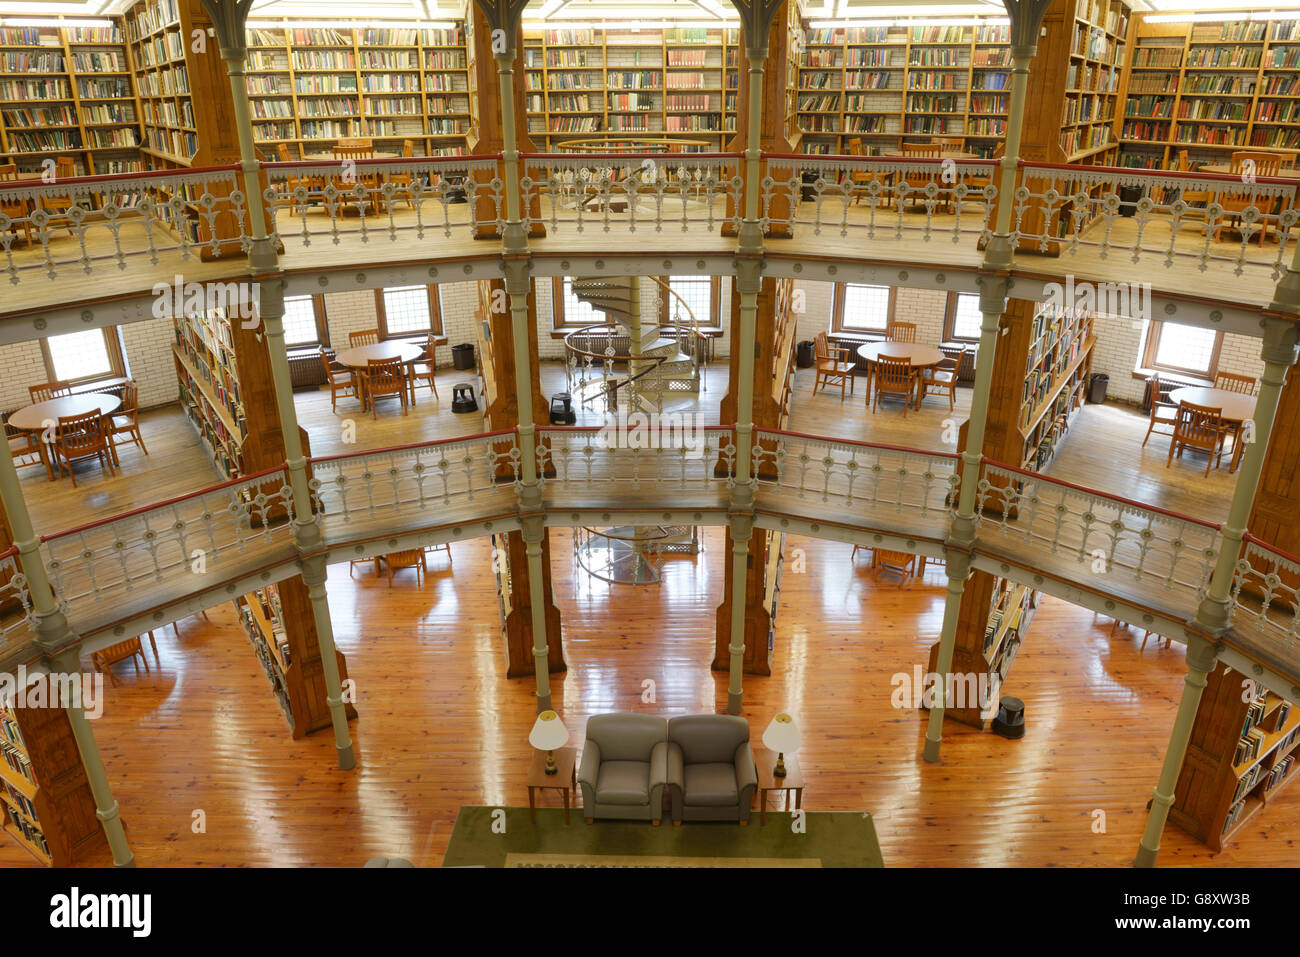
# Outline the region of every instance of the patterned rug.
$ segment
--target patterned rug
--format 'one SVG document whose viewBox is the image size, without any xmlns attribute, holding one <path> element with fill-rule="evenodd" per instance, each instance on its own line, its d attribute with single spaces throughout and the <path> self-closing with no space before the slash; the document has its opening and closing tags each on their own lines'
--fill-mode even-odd
<svg viewBox="0 0 1300 957">
<path fill-rule="evenodd" d="M 570 825 L 565 825 L 562 808 L 538 808 L 535 825 L 526 808 L 461 807 L 442 866 L 447 867 L 653 867 L 754 868 L 795 867 L 883 867 L 883 861 L 870 814 L 862 812 L 768 812 L 766 826 L 759 826 L 756 813 L 747 828 L 729 822 L 686 822 L 674 828 L 669 820 L 654 828 L 648 822 L 600 821 L 585 825 L 579 808 L 573 811 Z"/>
</svg>

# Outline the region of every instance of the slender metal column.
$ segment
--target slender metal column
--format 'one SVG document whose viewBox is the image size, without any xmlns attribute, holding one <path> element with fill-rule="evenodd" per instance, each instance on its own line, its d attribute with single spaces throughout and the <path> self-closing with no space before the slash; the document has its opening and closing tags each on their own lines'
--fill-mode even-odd
<svg viewBox="0 0 1300 957">
<path fill-rule="evenodd" d="M 740 714 L 742 709 L 747 570 L 749 557 L 749 547 L 753 532 L 753 514 L 735 514 L 731 516 L 730 529 L 733 541 L 732 570 L 732 596 L 728 672 L 728 714 Z"/>
<path fill-rule="evenodd" d="M 525 544 L 529 570 L 529 595 L 531 606 L 531 625 L 533 633 L 533 652 L 535 673 L 537 710 L 539 714 L 552 708 L 549 678 L 549 655 L 543 583 L 543 568 L 541 544 L 546 534 L 541 514 L 523 519 L 523 536 Z"/>
<path fill-rule="evenodd" d="M 1254 441 L 1248 445 L 1239 470 L 1227 519 L 1221 528 L 1222 542 L 1206 595 L 1198 607 L 1193 623 L 1203 633 L 1216 637 L 1230 628 L 1231 587 L 1247 523 L 1252 509 L 1287 370 L 1297 360 L 1297 328 L 1293 320 L 1274 316 L 1266 319 L 1264 342 L 1261 352 L 1265 365 L 1253 423 Z M 1148 815 L 1146 827 L 1135 860 L 1135 866 L 1150 867 L 1156 864 L 1162 832 L 1175 796 L 1175 790 L 1199 704 L 1218 650 L 1213 641 L 1189 634 L 1187 657 L 1188 672 L 1179 709 Z M 1279 312 L 1295 310 L 1300 299 L 1291 302 L 1285 279 L 1278 291 L 1274 306 Z"/>
</svg>

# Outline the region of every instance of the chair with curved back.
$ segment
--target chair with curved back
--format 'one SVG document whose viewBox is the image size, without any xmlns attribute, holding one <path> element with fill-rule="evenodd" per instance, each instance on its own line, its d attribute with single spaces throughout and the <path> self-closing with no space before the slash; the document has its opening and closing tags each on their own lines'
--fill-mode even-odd
<svg viewBox="0 0 1300 957">
<path fill-rule="evenodd" d="M 1276 176 L 1281 168 L 1281 156 L 1273 153 L 1246 151 L 1232 153 L 1231 160 L 1231 174 L 1239 178 L 1250 172 L 1257 177 Z M 1262 215 L 1271 212 L 1276 201 L 1270 198 L 1249 194 L 1233 196 L 1222 195 L 1217 198 L 1224 213 L 1214 231 L 1214 239 L 1217 243 L 1229 218 L 1239 217 L 1250 207 L 1256 207 Z M 1259 220 L 1257 228 L 1259 243 L 1262 248 L 1268 229 L 1267 220 Z M 1245 238 L 1245 227 L 1241 224 L 1242 234 Z"/>
<path fill-rule="evenodd" d="M 392 359 L 371 359 L 363 373 L 366 398 L 373 418 L 377 418 L 376 403 L 378 399 L 389 398 L 398 398 L 401 403 L 403 415 L 408 414 L 408 398 L 407 381 L 404 364 L 399 357 Z"/>
<path fill-rule="evenodd" d="M 300 186 L 307 188 L 309 193 L 312 185 L 310 178 L 306 177 L 288 177 L 281 182 L 280 194 L 287 200 L 289 212 L 292 216 L 296 208 L 296 199 L 293 192 Z M 293 161 L 287 144 L 279 143 L 276 147 L 277 162 L 288 163 Z"/>
<path fill-rule="evenodd" d="M 129 437 L 129 441 L 139 446 L 143 453 L 147 456 L 148 452 L 142 437 L 139 424 L 138 385 L 134 380 L 129 380 L 123 385 L 122 403 L 118 410 L 105 418 L 109 439 L 112 444 L 115 461 L 118 442 L 115 441 L 116 436 L 125 435 Z"/>
<path fill-rule="evenodd" d="M 363 185 L 369 192 L 369 202 L 375 213 L 379 214 L 378 174 L 365 172 L 354 167 L 350 175 L 340 175 L 333 178 L 333 183 L 336 189 L 351 198 L 357 185 Z M 343 162 L 374 159 L 374 146 L 368 141 L 354 141 L 340 140 L 333 150 L 334 159 Z"/>
<path fill-rule="evenodd" d="M 867 193 L 869 186 L 877 177 L 875 173 L 864 170 L 855 170 L 850 173 L 848 185 L 855 205 L 860 202 Z M 865 155 L 862 139 L 858 137 L 853 137 L 848 141 L 847 148 L 848 155 L 856 157 L 864 157 Z M 879 195 L 882 204 L 888 203 L 890 196 L 889 192 L 884 192 Z"/>
<path fill-rule="evenodd" d="M 890 341 L 906 343 L 916 343 L 917 327 L 915 323 L 899 321 L 889 323 L 887 330 L 887 339 Z"/>
<path fill-rule="evenodd" d="M 1189 206 L 1189 212 L 1194 211 L 1204 219 L 1205 215 L 1204 208 L 1214 201 L 1216 195 L 1210 190 L 1185 188 L 1180 190 L 1178 198 Z M 1179 151 L 1177 158 L 1177 172 L 1195 172 L 1190 162 L 1188 150 L 1184 149 Z"/>
<path fill-rule="evenodd" d="M 1152 433 L 1172 435 L 1177 416 L 1178 405 L 1168 400 L 1169 393 L 1175 386 L 1170 383 L 1161 383 L 1158 373 L 1153 373 L 1148 382 L 1148 396 L 1150 403 L 1150 412 L 1149 427 L 1142 444 L 1144 448 Z M 1162 431 L 1159 427 L 1168 427 L 1169 431 Z"/>
<path fill-rule="evenodd" d="M 355 331 L 349 333 L 349 343 L 350 347 L 355 348 L 359 346 L 372 345 L 376 345 L 380 342 L 378 329 Z"/>
<path fill-rule="evenodd" d="M 878 409 L 882 396 L 890 396 L 902 398 L 904 402 L 903 409 L 904 418 L 916 395 L 918 379 L 917 372 L 910 363 L 910 357 L 896 358 L 881 356 L 875 364 L 874 382 L 873 415 Z"/>
<path fill-rule="evenodd" d="M 814 338 L 814 345 L 816 372 L 814 387 L 814 395 L 828 384 L 838 383 L 841 387 L 841 399 L 844 399 L 844 387 L 847 382 L 851 395 L 853 387 L 853 366 L 848 348 L 831 348 L 827 332 L 818 332 Z"/>
<path fill-rule="evenodd" d="M 938 164 L 926 164 L 924 168 L 913 172 L 905 173 L 902 178 L 909 190 L 908 194 L 914 206 L 919 201 L 924 201 L 923 192 L 930 183 L 938 181 L 940 171 Z M 903 143 L 902 151 L 907 159 L 942 159 L 942 148 L 934 144 Z M 944 203 L 949 203 L 945 198 Z"/>
<path fill-rule="evenodd" d="M 320 354 L 327 382 L 331 390 L 331 402 L 332 412 L 337 410 L 337 400 L 340 396 L 347 397 L 359 397 L 359 392 L 357 378 L 355 371 L 332 363 L 334 352 L 322 348 Z"/>
<path fill-rule="evenodd" d="M 66 470 L 72 480 L 73 488 L 77 487 L 73 464 L 82 459 L 96 457 L 111 475 L 115 474 L 112 451 L 108 441 L 103 415 L 98 411 L 93 411 L 84 415 L 58 417 L 54 443 L 55 463 L 59 476 Z"/>
<path fill-rule="evenodd" d="M 57 397 L 67 396 L 71 394 L 71 386 L 67 381 L 56 380 L 50 382 L 29 386 L 29 393 L 32 404 L 48 401 Z"/>
<path fill-rule="evenodd" d="M 1242 394 L 1255 395 L 1257 387 L 1257 381 L 1254 377 L 1219 371 L 1215 378 L 1215 388 Z"/>
<path fill-rule="evenodd" d="M 1228 430 L 1222 422 L 1222 409 L 1199 406 L 1184 402 L 1178 406 L 1166 467 L 1170 466 L 1176 453 L 1181 460 L 1182 451 L 1190 449 L 1206 452 L 1208 457 L 1205 475 L 1208 476 L 1210 469 L 1221 463 L 1225 440 Z"/>
<path fill-rule="evenodd" d="M 68 213 L 77 203 L 77 199 L 70 193 L 59 195 L 45 195 L 39 199 L 39 208 L 51 217 L 51 226 L 60 221 L 64 221 L 70 234 L 74 233 Z M 59 156 L 56 160 L 55 174 L 57 183 L 77 177 L 75 160 L 71 157 Z"/>
<path fill-rule="evenodd" d="M 955 407 L 955 395 L 958 379 L 958 373 L 967 350 L 964 346 L 956 357 L 948 356 L 935 365 L 922 369 L 920 383 L 921 394 L 917 403 L 930 394 L 947 395 L 951 412 Z"/>
<path fill-rule="evenodd" d="M 446 340 L 430 332 L 426 340 L 424 353 L 416 362 L 411 364 L 411 374 L 417 383 L 422 381 L 429 386 L 434 395 L 438 397 L 435 374 L 436 370 L 436 349 L 439 344 L 445 344 Z"/>
</svg>

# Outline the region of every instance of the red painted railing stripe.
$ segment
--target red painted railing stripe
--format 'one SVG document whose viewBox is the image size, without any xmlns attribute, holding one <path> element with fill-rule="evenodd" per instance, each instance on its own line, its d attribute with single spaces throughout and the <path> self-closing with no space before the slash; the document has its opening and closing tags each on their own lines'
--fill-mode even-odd
<svg viewBox="0 0 1300 957">
<path fill-rule="evenodd" d="M 1172 178 L 1194 182 L 1199 181 L 1243 183 L 1241 176 L 1228 173 L 1206 173 L 1194 171 L 1158 170 L 1100 166 L 1090 166 L 1086 167 L 1068 164 L 1034 162 L 1021 160 L 1017 166 L 1023 170 L 1059 170 L 1084 173 L 1101 173 L 1119 176 L 1130 176 L 1135 175 L 1153 178 Z M 1300 181 L 1288 178 L 1256 176 L 1254 182 L 1272 185 L 1288 186 L 1294 188 L 1300 185 Z"/>
<path fill-rule="evenodd" d="M 1260 539 L 1248 532 L 1243 534 L 1243 540 L 1256 545 L 1265 550 L 1270 552 L 1295 564 L 1300 565 L 1300 558 L 1294 555 Z"/>
</svg>

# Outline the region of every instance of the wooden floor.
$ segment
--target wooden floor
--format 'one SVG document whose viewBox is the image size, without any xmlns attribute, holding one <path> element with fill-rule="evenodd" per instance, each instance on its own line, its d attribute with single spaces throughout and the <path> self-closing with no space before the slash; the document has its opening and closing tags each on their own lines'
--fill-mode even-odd
<svg viewBox="0 0 1300 957">
<path fill-rule="evenodd" d="M 158 635 L 160 664 L 147 676 L 125 663 L 94 728 L 139 866 L 360 865 L 373 856 L 402 856 L 422 865 L 438 865 L 461 804 L 522 805 L 534 706 L 532 679 L 505 680 L 487 541 L 475 540 L 433 557 L 423 589 L 408 575 L 391 587 L 367 569 L 350 582 L 346 566 L 330 568 L 329 596 L 336 634 L 358 688 L 357 770 L 338 772 L 328 731 L 295 743 L 229 604 Z M 1182 685 L 1183 655 L 1152 642 L 1140 653 L 1141 633 L 1111 632 L 1111 621 L 1045 598 L 1004 690 L 1025 700 L 1028 734 L 1017 742 L 949 723 L 941 765 L 921 761 L 924 715 L 890 705 L 895 676 L 924 665 L 941 623 L 943 571 L 931 568 L 924 583 L 876 585 L 862 556 L 854 566 L 848 546 L 791 538 L 776 635 L 774 675 L 745 678 L 745 713 L 755 740 L 778 709 L 795 714 L 805 738 L 798 755 L 808 780 L 805 808 L 871 811 L 888 866 L 1126 866 L 1133 858 Z M 710 672 L 715 607 L 721 595 L 721 531 L 709 530 L 702 557 L 667 562 L 663 584 L 639 589 L 596 583 L 574 569 L 568 532 L 552 532 L 556 597 L 564 619 L 567 674 L 553 677 L 554 702 L 578 745 L 590 714 L 623 709 L 668 715 L 725 709 L 726 675 Z M 1292 791 L 1251 821 L 1242 836 L 1217 856 L 1172 825 L 1165 833 L 1160 863 L 1171 866 L 1295 865 L 1300 791 Z M 0 835 L 0 865 L 33 864 L 18 845 Z M 644 680 L 654 681 L 655 703 L 641 703 Z M 196 810 L 204 813 L 206 831 L 193 831 Z"/>
</svg>

